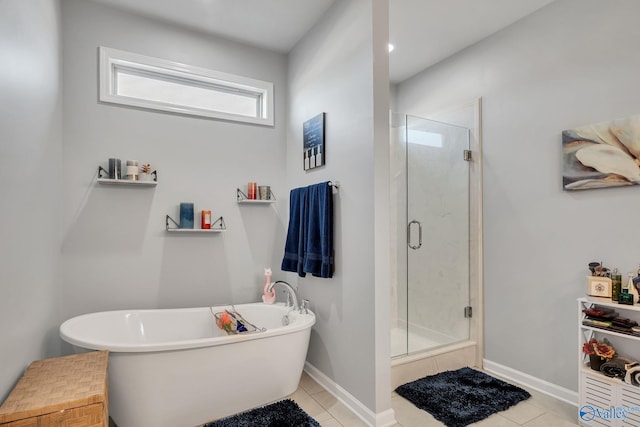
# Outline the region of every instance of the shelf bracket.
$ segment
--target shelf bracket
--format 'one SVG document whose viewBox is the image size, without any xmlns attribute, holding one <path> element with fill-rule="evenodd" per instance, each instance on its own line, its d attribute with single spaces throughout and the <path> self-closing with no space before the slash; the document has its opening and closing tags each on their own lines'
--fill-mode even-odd
<svg viewBox="0 0 640 427">
<path fill-rule="evenodd" d="M 248 196 L 238 188 L 237 189 L 237 200 L 239 201 L 248 200 Z"/>
<path fill-rule="evenodd" d="M 226 230 L 226 225 L 222 216 L 221 215 L 218 219 L 211 224 L 211 229 L 222 230 Z"/>
<path fill-rule="evenodd" d="M 166 215 L 165 223 L 166 227 L 166 230 L 173 229 L 179 229 L 180 227 L 180 225 L 168 215 Z M 176 227 L 172 227 L 170 226 L 170 222 L 174 224 L 175 226 Z"/>
</svg>

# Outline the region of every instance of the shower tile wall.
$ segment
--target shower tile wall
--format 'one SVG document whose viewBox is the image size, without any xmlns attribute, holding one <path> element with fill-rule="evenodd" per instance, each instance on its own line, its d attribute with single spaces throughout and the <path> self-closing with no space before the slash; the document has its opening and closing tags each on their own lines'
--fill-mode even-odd
<svg viewBox="0 0 640 427">
<path fill-rule="evenodd" d="M 420 335 L 442 335 L 453 337 L 452 341 L 468 338 L 468 320 L 463 316 L 469 290 L 468 275 L 468 177 L 468 163 L 462 159 L 462 152 L 454 141 L 458 136 L 443 131 L 442 147 L 438 147 L 409 143 L 408 167 L 409 171 L 409 221 L 417 218 L 423 225 L 423 245 L 418 251 L 409 250 L 410 280 L 408 295 L 408 307 L 410 332 L 413 328 L 424 329 Z"/>
</svg>

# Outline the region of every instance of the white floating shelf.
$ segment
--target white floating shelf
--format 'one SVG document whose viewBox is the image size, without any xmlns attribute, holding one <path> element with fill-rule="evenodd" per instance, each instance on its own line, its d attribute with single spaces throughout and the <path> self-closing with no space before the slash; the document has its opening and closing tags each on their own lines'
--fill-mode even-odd
<svg viewBox="0 0 640 427">
<path fill-rule="evenodd" d="M 218 233 L 226 231 L 226 229 L 189 229 L 171 228 L 167 228 L 166 230 L 167 232 L 180 233 Z"/>
<path fill-rule="evenodd" d="M 156 186 L 158 181 L 135 181 L 123 179 L 98 178 L 97 180 L 99 184 L 114 185 L 119 185 L 140 186 Z"/>
<path fill-rule="evenodd" d="M 241 204 L 268 204 L 275 203 L 276 200 L 270 199 L 271 200 L 250 199 L 247 199 L 243 200 L 238 200 L 238 203 Z"/>
<path fill-rule="evenodd" d="M 269 204 L 277 202 L 275 196 L 269 189 L 269 199 L 249 199 L 247 195 L 238 188 L 237 189 L 237 202 L 240 204 Z"/>
<path fill-rule="evenodd" d="M 180 228 L 178 223 L 172 219 L 169 215 L 166 215 L 165 220 L 165 227 L 167 232 L 178 233 L 218 233 L 226 231 L 226 225 L 222 216 L 215 220 L 211 225 L 212 228 L 208 229 L 196 228 Z"/>
</svg>

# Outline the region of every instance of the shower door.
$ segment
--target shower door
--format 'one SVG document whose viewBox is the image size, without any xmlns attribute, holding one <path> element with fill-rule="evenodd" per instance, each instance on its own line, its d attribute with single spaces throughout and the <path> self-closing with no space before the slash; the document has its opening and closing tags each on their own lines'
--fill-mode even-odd
<svg viewBox="0 0 640 427">
<path fill-rule="evenodd" d="M 404 225 L 406 245 L 398 245 L 398 249 L 404 246 L 405 255 L 397 257 L 406 263 L 406 271 L 397 276 L 406 279 L 406 289 L 398 285 L 397 311 L 402 338 L 407 341 L 399 354 L 397 348 L 391 351 L 393 355 L 408 354 L 433 349 L 469 339 L 469 248 L 469 164 L 466 157 L 469 153 L 469 129 L 413 116 L 403 115 L 404 121 L 397 135 L 404 140 L 405 185 L 406 219 Z M 398 220 L 403 217 L 399 211 Z"/>
</svg>

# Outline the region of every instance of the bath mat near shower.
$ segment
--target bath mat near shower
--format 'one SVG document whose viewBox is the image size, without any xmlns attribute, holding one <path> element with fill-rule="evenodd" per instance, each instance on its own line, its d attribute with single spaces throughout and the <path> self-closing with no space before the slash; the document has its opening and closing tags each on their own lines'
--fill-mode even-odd
<svg viewBox="0 0 640 427">
<path fill-rule="evenodd" d="M 213 422 L 205 424 L 201 427 L 320 427 L 320 424 L 300 408 L 296 403 L 289 399 L 287 399 L 259 408 L 255 409 Z"/>
<path fill-rule="evenodd" d="M 395 392 L 410 401 L 419 408 L 426 411 L 449 427 L 463 427 L 484 419 L 495 413 L 505 410 L 523 400 L 527 399 L 531 396 L 527 391 L 486 374 L 470 368 L 467 367 L 453 371 L 448 371 L 425 377 L 398 387 Z"/>
</svg>

